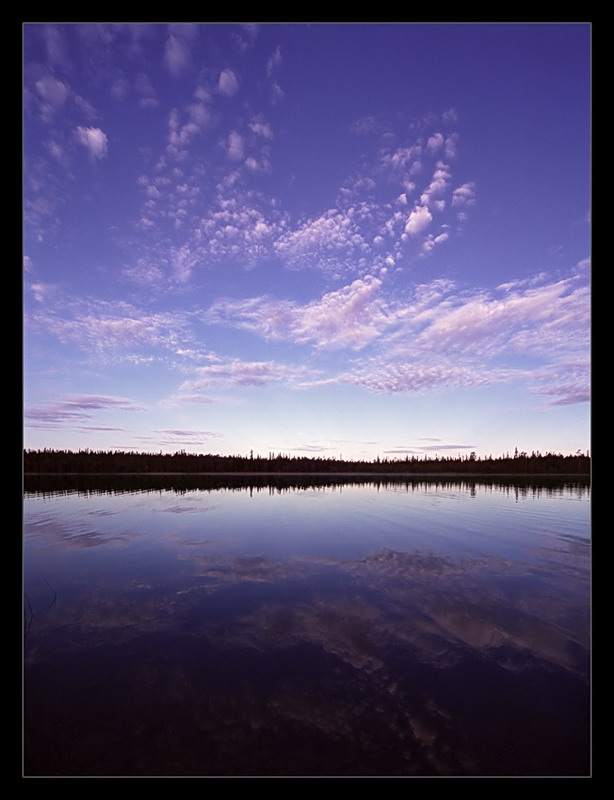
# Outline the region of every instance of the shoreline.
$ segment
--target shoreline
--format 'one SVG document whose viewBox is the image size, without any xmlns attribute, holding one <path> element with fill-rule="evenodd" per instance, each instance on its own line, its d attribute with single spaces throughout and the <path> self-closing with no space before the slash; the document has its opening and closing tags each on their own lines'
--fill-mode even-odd
<svg viewBox="0 0 614 800">
<path fill-rule="evenodd" d="M 179 471 L 163 472 L 118 472 L 29 472 L 23 473 L 24 477 L 46 476 L 125 476 L 186 476 L 205 477 L 242 476 L 246 477 L 267 476 L 278 476 L 355 477 L 482 477 L 521 477 L 525 478 L 534 477 L 559 477 L 590 478 L 590 473 L 542 473 L 498 472 L 358 472 L 300 471 L 296 472 L 276 471 L 227 471 L 205 472 L 183 472 Z"/>
</svg>

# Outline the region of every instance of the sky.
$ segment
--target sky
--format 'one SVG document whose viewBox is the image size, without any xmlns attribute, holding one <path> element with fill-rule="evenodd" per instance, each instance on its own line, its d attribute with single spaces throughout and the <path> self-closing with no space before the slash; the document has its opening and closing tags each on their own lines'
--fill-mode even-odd
<svg viewBox="0 0 614 800">
<path fill-rule="evenodd" d="M 499 455 L 517 450 L 571 453 L 590 448 L 590 123 L 590 24 L 306 24 L 133 24 L 24 24 L 23 29 L 23 175 L 24 447 L 41 448 L 303 456 L 355 459 Z"/>
</svg>

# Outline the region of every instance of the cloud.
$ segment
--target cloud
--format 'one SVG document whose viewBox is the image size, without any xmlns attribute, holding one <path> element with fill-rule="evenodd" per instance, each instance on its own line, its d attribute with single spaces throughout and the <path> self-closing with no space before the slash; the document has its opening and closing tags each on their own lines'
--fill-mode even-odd
<svg viewBox="0 0 614 800">
<path fill-rule="evenodd" d="M 70 90 L 67 84 L 50 75 L 41 78 L 35 82 L 34 87 L 36 92 L 38 103 L 37 103 L 40 116 L 46 122 L 52 122 L 57 114 L 63 107 L 70 94 Z"/>
<path fill-rule="evenodd" d="M 475 450 L 477 446 L 474 444 L 469 445 L 459 444 L 447 444 L 443 445 L 422 446 L 420 449 L 423 451 L 432 451 L 451 450 L 456 451 L 465 449 L 466 450 Z"/>
<path fill-rule="evenodd" d="M 174 248 L 171 252 L 171 262 L 174 280 L 179 283 L 184 284 L 188 281 L 197 262 L 197 258 L 192 253 L 188 245 L 184 245 L 178 248 Z"/>
<path fill-rule="evenodd" d="M 183 36 L 171 33 L 168 37 L 166 42 L 164 56 L 165 63 L 169 71 L 174 77 L 178 77 L 187 70 L 191 62 L 191 54 L 189 44 Z"/>
<path fill-rule="evenodd" d="M 437 235 L 429 234 L 421 246 L 422 253 L 428 253 L 432 251 L 437 245 L 441 244 L 446 241 L 449 237 L 448 232 L 444 231 Z"/>
<path fill-rule="evenodd" d="M 349 130 L 354 134 L 360 136 L 366 136 L 380 133 L 382 129 L 381 123 L 373 116 L 365 116 L 352 123 Z"/>
<path fill-rule="evenodd" d="M 251 130 L 259 136 L 268 139 L 273 139 L 273 131 L 269 123 L 267 123 L 262 115 L 256 115 L 250 121 L 249 126 Z"/>
<path fill-rule="evenodd" d="M 240 160 L 244 157 L 245 147 L 245 142 L 242 136 L 233 130 L 229 135 L 228 140 L 227 153 L 229 158 L 235 161 Z"/>
<path fill-rule="evenodd" d="M 590 387 L 584 383 L 580 385 L 572 382 L 567 384 L 542 388 L 533 390 L 535 394 L 547 396 L 553 398 L 548 405 L 548 407 L 564 405 L 578 404 L 585 402 L 590 402 L 591 396 Z"/>
<path fill-rule="evenodd" d="M 199 220 L 194 235 L 194 247 L 204 261 L 209 264 L 224 259 L 230 259 L 241 262 L 243 266 L 248 268 L 255 265 L 261 258 L 271 258 L 274 254 L 274 243 L 284 233 L 284 217 L 270 209 L 258 207 L 255 203 L 258 199 L 253 193 L 246 196 L 230 187 L 220 187 L 220 192 L 215 204 L 205 217 Z"/>
<path fill-rule="evenodd" d="M 254 46 L 259 33 L 260 26 L 255 23 L 241 23 L 239 32 L 234 32 L 232 37 L 241 51 L 244 51 Z"/>
<path fill-rule="evenodd" d="M 62 66 L 68 66 L 69 62 L 67 56 L 67 48 L 64 35 L 59 27 L 51 25 L 46 25 L 43 30 L 43 37 L 45 42 L 48 62 L 51 64 L 56 64 Z"/>
<path fill-rule="evenodd" d="M 452 206 L 458 206 L 473 205 L 475 202 L 475 186 L 473 182 L 468 182 L 457 188 L 453 192 Z"/>
<path fill-rule="evenodd" d="M 421 195 L 420 199 L 420 203 L 427 207 L 433 203 L 433 199 L 440 196 L 445 193 L 449 185 L 451 176 L 447 165 L 440 161 L 438 161 L 431 182 Z"/>
<path fill-rule="evenodd" d="M 271 86 L 270 97 L 272 105 L 276 105 L 284 99 L 285 94 L 279 85 L 274 81 Z"/>
<path fill-rule="evenodd" d="M 417 343 L 456 351 L 489 352 L 537 352 L 550 356 L 558 351 L 580 348 L 587 345 L 589 325 L 588 287 L 575 287 L 569 279 L 520 290 L 508 291 L 501 297 L 489 297 L 485 292 L 456 302 L 452 305 L 442 305 L 437 311 L 431 325 L 420 334 Z"/>
<path fill-rule="evenodd" d="M 218 81 L 218 91 L 225 96 L 230 97 L 236 94 L 239 88 L 239 83 L 235 74 L 231 69 L 227 68 L 220 73 Z"/>
<path fill-rule="evenodd" d="M 55 336 L 63 343 L 76 345 L 98 360 L 109 356 L 125 358 L 151 358 L 151 349 L 176 354 L 177 350 L 191 343 L 191 336 L 187 327 L 188 317 L 183 314 L 164 313 L 150 314 L 128 303 L 91 302 L 87 300 L 72 301 L 66 300 L 63 305 L 50 309 L 45 313 L 34 314 L 26 320 L 29 325 Z"/>
<path fill-rule="evenodd" d="M 58 108 L 64 104 L 68 97 L 70 92 L 69 87 L 64 82 L 57 79 L 52 76 L 47 76 L 37 81 L 35 85 L 39 95 L 45 103 L 54 108 Z"/>
<path fill-rule="evenodd" d="M 89 154 L 92 159 L 102 159 L 107 155 L 108 147 L 108 136 L 99 128 L 90 127 L 86 128 L 80 126 L 76 128 L 75 135 L 76 140 L 88 150 Z"/>
<path fill-rule="evenodd" d="M 302 306 L 288 301 L 275 301 L 264 298 L 256 298 L 240 301 L 221 300 L 212 306 L 205 318 L 207 322 L 231 324 L 241 328 L 251 330 L 267 338 L 286 340 L 301 344 L 312 343 L 319 349 L 361 349 L 376 338 L 395 321 L 387 312 L 384 302 L 379 295 L 382 281 L 372 276 L 366 276 L 339 290 L 326 294 L 319 300 Z"/>
<path fill-rule="evenodd" d="M 68 395 L 62 400 L 44 403 L 38 406 L 32 406 L 23 411 L 27 427 L 37 427 L 39 423 L 47 427 L 91 419 L 93 415 L 91 411 L 108 410 L 141 411 L 145 408 L 124 398 L 98 395 Z"/>
<path fill-rule="evenodd" d="M 327 211 L 319 217 L 306 222 L 296 229 L 288 232 L 276 240 L 274 245 L 276 253 L 290 266 L 296 268 L 312 267 L 322 269 L 350 269 L 360 263 L 360 258 L 369 251 L 369 247 L 362 235 L 360 227 L 360 211 L 353 208 L 343 211 L 334 208 Z"/>
<path fill-rule="evenodd" d="M 419 144 L 415 144 L 397 148 L 392 151 L 387 149 L 380 152 L 379 157 L 379 166 L 385 170 L 394 173 L 405 178 L 410 175 L 418 173 L 421 169 L 421 165 L 420 158 L 424 148 Z"/>
<path fill-rule="evenodd" d="M 416 205 L 408 217 L 405 227 L 405 231 L 411 236 L 415 236 L 422 232 L 429 225 L 433 218 L 427 206 Z"/>
<path fill-rule="evenodd" d="M 590 380 L 590 364 L 588 359 L 582 358 L 562 359 L 558 364 L 550 365 L 534 372 L 530 377 L 543 385 L 532 386 L 532 393 L 549 399 L 545 406 L 547 408 L 558 406 L 590 402 L 591 397 Z"/>
<path fill-rule="evenodd" d="M 318 347 L 349 347 L 360 349 L 369 345 L 376 354 L 356 363 L 352 370 L 303 385 L 350 383 L 378 393 L 412 393 L 444 388 L 462 388 L 513 381 L 528 383 L 530 391 L 551 399 L 550 405 L 582 402 L 587 399 L 590 382 L 586 357 L 589 345 L 588 287 L 575 285 L 579 278 L 550 282 L 542 275 L 538 281 L 511 282 L 505 289 L 459 293 L 452 281 L 439 280 L 416 287 L 413 298 L 402 301 L 384 297 L 384 284 L 373 279 L 357 282 L 339 292 L 332 292 L 320 301 L 301 307 L 259 302 L 241 316 L 245 326 L 274 337 L 281 336 L 295 342 L 312 342 Z M 519 354 L 539 358 L 544 367 L 523 369 L 518 366 Z M 349 312 L 354 299 L 358 304 L 355 311 Z"/>
<path fill-rule="evenodd" d="M 442 387 L 467 388 L 493 382 L 493 376 L 471 368 L 440 364 L 436 365 L 402 363 L 391 361 L 385 364 L 370 365 L 361 370 L 339 376 L 338 382 L 354 384 L 373 392 L 382 394 L 399 393 L 415 393 L 429 391 Z"/>
<path fill-rule="evenodd" d="M 209 438 L 220 438 L 220 434 L 214 432 L 201 430 L 187 430 L 168 429 L 164 430 L 154 430 L 154 433 L 160 433 L 180 439 L 187 437 L 200 441 L 201 440 Z"/>
<path fill-rule="evenodd" d="M 274 382 L 292 383 L 297 378 L 308 373 L 305 367 L 295 367 L 270 361 L 243 361 L 239 359 L 232 359 L 224 361 L 217 360 L 207 366 L 199 367 L 195 370 L 196 378 L 184 382 L 179 389 L 187 392 L 198 391 L 204 388 L 212 389 L 232 387 L 261 387 Z"/>
<path fill-rule="evenodd" d="M 282 61 L 281 51 L 279 45 L 267 63 L 267 76 L 270 78 L 274 72 L 280 65 Z"/>
<path fill-rule="evenodd" d="M 168 143 L 166 151 L 172 158 L 179 160 L 183 160 L 186 156 L 188 152 L 188 146 L 193 138 L 201 131 L 200 127 L 193 120 L 181 125 L 181 117 L 178 109 L 173 109 L 169 115 L 169 128 Z"/>
<path fill-rule="evenodd" d="M 444 145 L 444 136 L 440 133 L 434 133 L 427 141 L 427 149 L 432 153 L 433 153 L 441 149 Z"/>
<path fill-rule="evenodd" d="M 135 79 L 135 89 L 139 97 L 139 105 L 144 108 L 156 108 L 159 104 L 154 88 L 150 80 L 146 74 L 141 72 Z"/>
<path fill-rule="evenodd" d="M 56 288 L 54 285 L 38 282 L 30 284 L 30 289 L 32 292 L 36 301 L 43 304 L 54 292 Z"/>
<path fill-rule="evenodd" d="M 185 395 L 187 394 L 174 394 L 159 402 L 162 407 L 174 410 L 187 403 L 200 404 L 206 404 L 215 403 L 219 401 L 203 395 L 197 394 Z"/>
<path fill-rule="evenodd" d="M 458 134 L 452 133 L 446 138 L 444 151 L 447 158 L 452 159 L 456 158 L 457 154 Z"/>
</svg>

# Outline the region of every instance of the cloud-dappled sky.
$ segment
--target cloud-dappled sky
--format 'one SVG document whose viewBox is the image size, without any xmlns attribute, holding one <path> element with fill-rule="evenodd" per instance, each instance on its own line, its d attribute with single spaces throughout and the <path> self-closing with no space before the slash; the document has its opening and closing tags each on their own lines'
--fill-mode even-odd
<svg viewBox="0 0 614 800">
<path fill-rule="evenodd" d="M 484 457 L 518 449 L 571 453 L 589 447 L 590 112 L 590 25 L 580 24 L 86 24 L 25 24 L 24 31 L 24 190 L 25 446 L 238 454 L 279 452 L 355 458 L 476 452 Z"/>
</svg>

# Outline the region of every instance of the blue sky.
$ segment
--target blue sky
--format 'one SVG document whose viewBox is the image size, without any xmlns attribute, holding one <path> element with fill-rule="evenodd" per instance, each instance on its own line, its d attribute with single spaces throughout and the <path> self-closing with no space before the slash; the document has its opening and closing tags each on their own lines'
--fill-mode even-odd
<svg viewBox="0 0 614 800">
<path fill-rule="evenodd" d="M 566 452 L 589 449 L 590 211 L 590 25 L 584 24 L 95 24 L 25 24 L 24 30 L 24 375 L 26 448 L 117 449 L 153 452 L 276 453 L 362 458 L 468 454 L 498 455 L 515 449 Z"/>
</svg>

